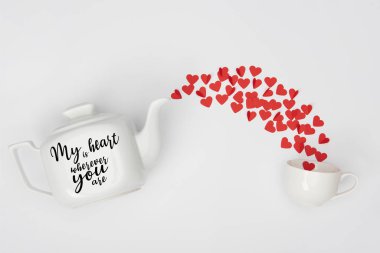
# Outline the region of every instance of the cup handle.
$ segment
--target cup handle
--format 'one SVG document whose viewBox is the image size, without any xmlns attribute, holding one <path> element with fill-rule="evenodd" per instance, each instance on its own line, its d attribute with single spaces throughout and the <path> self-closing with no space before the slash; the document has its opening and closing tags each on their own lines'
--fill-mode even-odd
<svg viewBox="0 0 380 253">
<path fill-rule="evenodd" d="M 40 153 L 40 149 L 36 147 L 34 143 L 31 141 L 24 141 L 26 142 L 22 142 L 14 144 L 9 146 L 9 148 L 14 158 L 15 159 L 24 181 L 29 188 L 35 191 L 49 195 L 52 195 L 52 193 L 34 186 L 27 177 L 19 156 L 18 150 L 22 147 L 27 147 L 31 149 L 36 152 Z"/>
<path fill-rule="evenodd" d="M 358 177 L 355 175 L 351 173 L 343 173 L 341 176 L 340 181 L 344 180 L 344 178 L 351 177 L 355 180 L 353 185 L 349 188 L 348 189 L 341 192 L 338 192 L 334 197 L 334 198 L 339 197 L 354 190 L 358 184 Z"/>
</svg>

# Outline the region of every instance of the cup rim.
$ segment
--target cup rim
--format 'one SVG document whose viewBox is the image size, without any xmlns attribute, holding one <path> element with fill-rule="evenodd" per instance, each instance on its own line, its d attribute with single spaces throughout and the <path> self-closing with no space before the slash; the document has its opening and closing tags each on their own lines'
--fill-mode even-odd
<svg viewBox="0 0 380 253">
<path fill-rule="evenodd" d="M 287 161 L 286 164 L 291 168 L 300 170 L 306 173 L 313 173 L 328 174 L 341 173 L 341 170 L 336 166 L 330 163 L 324 162 L 320 162 L 313 160 L 311 160 L 299 158 L 297 159 L 292 159 Z M 306 161 L 315 163 L 317 167 L 317 165 L 322 165 L 326 166 L 331 167 L 337 171 L 319 171 L 311 170 L 311 171 L 300 168 L 297 167 L 292 165 L 292 164 L 290 163 L 294 161 Z"/>
</svg>

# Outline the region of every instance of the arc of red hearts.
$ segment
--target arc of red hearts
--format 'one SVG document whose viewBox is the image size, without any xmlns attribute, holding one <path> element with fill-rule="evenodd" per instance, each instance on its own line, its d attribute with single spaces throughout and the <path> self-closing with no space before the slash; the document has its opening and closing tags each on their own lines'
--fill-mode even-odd
<svg viewBox="0 0 380 253">
<path fill-rule="evenodd" d="M 304 122 L 312 112 L 313 108 L 312 104 L 304 104 L 297 108 L 295 99 L 300 92 L 294 88 L 286 89 L 284 85 L 278 82 L 277 77 L 265 77 L 260 80 L 259 76 L 262 72 L 261 68 L 252 65 L 248 67 L 242 66 L 236 68 L 236 74 L 230 74 L 228 67 L 221 67 L 217 72 L 217 80 L 210 83 L 212 76 L 211 74 L 190 74 L 186 75 L 187 84 L 183 85 L 180 89 L 175 89 L 170 96 L 173 100 L 179 100 L 183 98 L 181 91 L 185 94 L 192 95 L 198 80 L 201 79 L 204 85 L 194 93 L 200 97 L 200 104 L 208 108 L 211 107 L 214 97 L 220 105 L 224 105 L 231 95 L 233 101 L 229 104 L 234 113 L 240 112 L 245 106 L 247 110 L 246 114 L 248 121 L 252 121 L 258 114 L 261 120 L 266 121 L 265 130 L 271 133 L 282 132 L 288 130 L 295 132 L 293 144 L 286 136 L 281 139 L 281 148 L 288 149 L 292 147 L 299 153 L 305 152 L 307 156 L 315 156 L 316 160 L 320 162 L 326 160 L 329 155 L 307 144 L 306 136 L 310 136 L 316 134 L 316 128 L 322 128 L 325 123 L 318 115 L 314 115 L 310 123 Z M 330 140 L 325 133 L 320 133 L 318 139 L 318 144 L 328 144 Z M 260 98 L 257 91 L 241 91 L 250 87 L 251 90 L 262 89 L 263 79 L 266 86 Z M 311 170 L 315 168 L 315 164 L 311 162 L 305 162 L 302 167 L 306 170 Z M 284 108 L 283 114 L 279 111 L 275 113 L 273 118 L 269 119 L 274 111 L 282 109 L 280 108 Z M 248 69 L 252 77 L 248 78 L 244 77 L 247 69 Z M 207 94 L 208 88 L 214 92 L 215 97 Z M 284 97 L 279 101 L 272 98 L 272 96 Z M 258 113 L 252 110 L 253 108 L 258 108 Z M 223 85 L 225 93 L 221 93 Z"/>
</svg>

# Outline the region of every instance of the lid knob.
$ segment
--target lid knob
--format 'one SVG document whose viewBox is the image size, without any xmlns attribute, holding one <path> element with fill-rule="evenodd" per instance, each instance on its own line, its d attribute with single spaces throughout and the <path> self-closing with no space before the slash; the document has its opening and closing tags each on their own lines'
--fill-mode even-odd
<svg viewBox="0 0 380 253">
<path fill-rule="evenodd" d="M 95 114 L 95 105 L 93 104 L 86 103 L 74 106 L 73 106 L 65 110 L 63 113 L 64 116 L 70 119 L 75 119 L 80 118 L 86 116 L 90 116 L 94 114 Z"/>
</svg>

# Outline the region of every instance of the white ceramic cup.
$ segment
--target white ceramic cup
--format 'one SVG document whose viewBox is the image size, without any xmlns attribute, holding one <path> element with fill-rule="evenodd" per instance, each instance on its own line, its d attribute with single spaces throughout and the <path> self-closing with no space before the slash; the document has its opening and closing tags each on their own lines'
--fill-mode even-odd
<svg viewBox="0 0 380 253">
<path fill-rule="evenodd" d="M 345 194 L 354 190 L 358 183 L 358 177 L 351 173 L 343 173 L 333 165 L 326 163 L 313 162 L 315 165 L 315 169 L 311 171 L 304 170 L 302 164 L 306 160 L 299 159 L 295 160 L 291 160 L 287 162 L 285 174 L 285 187 L 287 192 L 291 199 L 300 204 L 308 206 L 319 206 L 331 199 Z M 341 192 L 338 192 L 338 188 L 342 179 L 350 177 L 354 180 L 351 187 Z"/>
</svg>

